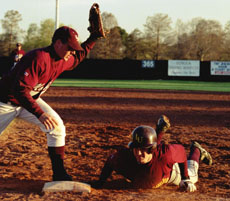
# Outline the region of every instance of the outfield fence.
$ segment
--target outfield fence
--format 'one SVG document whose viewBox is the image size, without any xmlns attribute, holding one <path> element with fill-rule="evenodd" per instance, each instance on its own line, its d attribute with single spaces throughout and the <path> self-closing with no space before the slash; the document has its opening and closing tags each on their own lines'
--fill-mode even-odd
<svg viewBox="0 0 230 201">
<path fill-rule="evenodd" d="M 158 61 L 150 60 L 130 60 L 126 59 L 122 60 L 107 60 L 85 59 L 77 68 L 70 72 L 65 72 L 60 76 L 63 78 L 95 79 L 126 79 L 135 80 L 133 79 L 150 80 L 160 79 L 167 80 L 174 80 L 209 81 L 224 81 L 222 82 L 230 81 L 230 62 L 206 61 L 202 62 L 193 60 L 156 60 Z"/>
<path fill-rule="evenodd" d="M 66 71 L 59 77 L 64 78 L 93 79 L 103 79 L 136 80 L 154 80 L 158 79 L 167 80 L 180 80 L 203 81 L 221 81 L 223 82 L 230 81 L 230 61 L 209 61 L 187 60 L 136 60 L 124 59 L 120 60 L 106 59 L 108 60 L 100 59 L 85 59 L 77 68 L 71 71 Z M 0 76 L 8 72 L 12 66 L 12 61 L 11 63 L 8 57 L 0 57 Z"/>
</svg>

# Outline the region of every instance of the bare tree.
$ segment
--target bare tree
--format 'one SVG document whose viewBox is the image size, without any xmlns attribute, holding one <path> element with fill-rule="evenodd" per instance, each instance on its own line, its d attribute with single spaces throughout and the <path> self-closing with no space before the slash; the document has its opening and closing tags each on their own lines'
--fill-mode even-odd
<svg viewBox="0 0 230 201">
<path fill-rule="evenodd" d="M 224 33 L 223 46 L 222 59 L 225 60 L 230 60 L 230 21 L 229 21 L 225 24 Z"/>
<path fill-rule="evenodd" d="M 101 38 L 103 39 L 98 40 L 93 49 L 90 53 L 90 58 L 105 59 L 121 59 L 125 56 L 123 55 L 124 49 L 124 45 L 123 45 L 121 36 L 120 29 L 119 27 L 115 27 L 113 28 L 112 28 L 106 38 Z"/>
<path fill-rule="evenodd" d="M 190 45 L 189 44 L 189 33 L 188 28 L 189 28 L 187 23 L 181 22 L 183 21 L 179 19 L 176 21 L 175 28 L 175 32 L 174 30 L 175 36 L 175 44 L 170 47 L 169 54 L 171 59 L 187 59 L 188 57 L 188 49 Z"/>
<path fill-rule="evenodd" d="M 112 13 L 104 12 L 103 12 L 101 16 L 102 17 L 103 25 L 104 29 L 107 31 L 109 31 L 113 28 L 118 26 L 118 23 L 116 18 Z"/>
<path fill-rule="evenodd" d="M 8 54 L 10 54 L 10 53 L 14 47 L 12 46 L 17 43 L 21 33 L 22 33 L 22 31 L 19 26 L 19 23 L 22 19 L 21 15 L 18 11 L 14 10 L 10 10 L 5 13 L 4 18 L 5 19 L 1 20 L 3 31 L 2 39 L 4 40 L 5 44 L 8 48 Z"/>
<path fill-rule="evenodd" d="M 107 31 L 106 38 L 103 38 L 98 41 L 97 42 L 93 49 L 90 53 L 90 58 L 105 59 L 119 59 L 123 58 L 124 44 L 125 36 L 126 38 L 124 31 L 117 25 L 117 21 L 114 15 L 110 13 L 104 12 L 103 11 L 102 16 L 103 25 L 106 31 Z"/>
<path fill-rule="evenodd" d="M 219 22 L 212 20 L 199 19 L 197 20 L 192 22 L 191 26 L 195 28 L 194 29 L 191 33 L 191 40 L 190 55 L 193 59 L 198 59 L 202 61 L 207 60 L 213 60 L 218 59 L 220 58 L 220 54 L 223 43 L 223 32 L 221 24 Z"/>
<path fill-rule="evenodd" d="M 146 24 L 144 24 L 146 36 L 149 40 L 151 43 L 154 39 L 155 43 L 154 59 L 158 60 L 159 59 L 163 49 L 162 49 L 165 45 L 166 44 L 168 45 L 173 42 L 173 35 L 171 25 L 172 22 L 170 17 L 166 14 L 160 14 L 162 13 L 157 14 L 153 15 L 155 16 L 147 17 Z"/>
</svg>

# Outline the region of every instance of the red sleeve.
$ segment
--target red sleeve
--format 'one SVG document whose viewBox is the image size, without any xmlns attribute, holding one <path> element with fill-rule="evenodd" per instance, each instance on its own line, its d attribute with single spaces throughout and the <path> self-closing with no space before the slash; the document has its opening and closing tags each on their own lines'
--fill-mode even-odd
<svg viewBox="0 0 230 201">
<path fill-rule="evenodd" d="M 95 44 L 97 39 L 93 38 L 95 37 L 90 36 L 86 41 L 81 44 L 82 48 L 87 52 L 85 53 L 89 53 L 89 51 L 93 48 Z"/>
<path fill-rule="evenodd" d="M 14 85 L 14 95 L 17 100 L 20 104 L 20 105 L 39 118 L 43 113 L 44 113 L 40 107 L 33 98 L 30 93 L 33 88 L 38 82 L 38 78 L 42 73 L 41 68 L 43 65 L 39 63 L 38 63 L 36 59 L 28 58 L 19 64 L 24 66 L 20 72 L 18 72 Z"/>
<path fill-rule="evenodd" d="M 100 181 L 104 183 L 107 179 L 112 173 L 114 169 L 114 165 L 116 162 L 118 154 L 116 153 L 111 155 L 110 155 L 105 163 L 103 168 L 102 169 L 100 176 Z"/>
<path fill-rule="evenodd" d="M 162 138 L 164 134 L 163 132 L 159 132 L 159 134 L 157 131 L 157 144 L 159 145 L 161 142 Z"/>
<path fill-rule="evenodd" d="M 92 37 L 90 36 L 86 41 L 81 44 L 81 45 L 83 49 L 83 51 L 76 51 L 76 52 L 75 56 L 74 54 L 75 60 L 71 68 L 67 68 L 64 70 L 71 70 L 77 66 L 78 66 L 78 64 L 82 62 L 82 60 L 86 58 L 86 57 L 90 51 L 94 46 L 96 42 L 96 40 Z"/>
<path fill-rule="evenodd" d="M 117 172 L 117 173 L 122 175 L 127 178 L 131 178 L 130 177 L 131 174 L 132 176 L 136 174 L 135 170 L 133 174 L 133 168 L 135 169 L 136 160 L 133 158 L 131 153 L 133 153 L 127 148 L 122 148 L 113 154 L 109 156 L 103 168 L 100 176 L 100 180 L 105 181 L 111 175 L 113 171 Z"/>
</svg>

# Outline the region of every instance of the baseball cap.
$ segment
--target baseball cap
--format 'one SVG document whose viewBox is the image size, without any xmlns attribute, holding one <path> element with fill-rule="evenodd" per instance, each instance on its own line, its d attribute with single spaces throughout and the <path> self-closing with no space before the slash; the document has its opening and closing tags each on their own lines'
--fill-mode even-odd
<svg viewBox="0 0 230 201">
<path fill-rule="evenodd" d="M 63 26 L 57 29 L 56 30 L 53 35 L 52 40 L 53 44 L 56 40 L 60 39 L 63 43 L 68 43 L 68 44 L 72 49 L 77 50 L 83 50 L 79 42 L 78 33 L 73 29 L 67 26 Z"/>
</svg>

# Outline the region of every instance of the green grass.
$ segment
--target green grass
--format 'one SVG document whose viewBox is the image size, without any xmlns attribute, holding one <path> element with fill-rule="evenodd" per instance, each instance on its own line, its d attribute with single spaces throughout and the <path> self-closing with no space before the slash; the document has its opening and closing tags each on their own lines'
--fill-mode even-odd
<svg viewBox="0 0 230 201">
<path fill-rule="evenodd" d="M 207 91 L 226 92 L 230 92 L 230 82 L 209 82 L 193 81 L 189 81 L 167 80 L 101 80 L 81 79 L 57 79 L 53 84 L 52 86 L 73 87 L 88 87 L 109 88 L 121 88 L 142 89 L 156 89 L 177 90 L 188 90 Z"/>
</svg>

